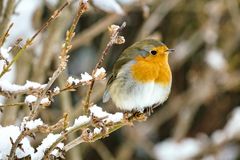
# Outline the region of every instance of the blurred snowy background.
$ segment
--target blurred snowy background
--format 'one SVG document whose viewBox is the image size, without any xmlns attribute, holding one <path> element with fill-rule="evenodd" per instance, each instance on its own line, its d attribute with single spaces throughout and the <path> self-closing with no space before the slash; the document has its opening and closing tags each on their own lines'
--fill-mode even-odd
<svg viewBox="0 0 240 160">
<path fill-rule="evenodd" d="M 191 159 L 214 160 L 236 160 L 240 158 L 240 33 L 240 0 L 203 0 L 199 1 L 185 0 L 90 0 L 90 7 L 87 13 L 83 15 L 77 28 L 77 34 L 74 39 L 67 71 L 56 81 L 56 85 L 61 86 L 68 76 L 79 77 L 81 73 L 86 71 L 90 73 L 108 40 L 107 27 L 112 24 L 121 24 L 124 20 L 128 24 L 122 33 L 127 41 L 124 45 L 114 46 L 104 63 L 106 70 L 110 72 L 115 60 L 124 49 L 136 41 L 149 37 L 158 38 L 170 47 L 175 49 L 175 53 L 170 56 L 170 61 L 173 72 L 173 85 L 172 92 L 167 102 L 156 109 L 153 115 L 145 122 L 136 124 L 132 127 L 125 127 L 106 138 L 91 144 L 84 144 L 74 148 L 67 155 L 67 159 L 76 160 L 94 159 L 113 160 L 149 160 L 153 159 L 166 160 L 184 160 Z M 2 78 L 1 82 L 6 81 L 18 84 L 25 84 L 26 80 L 45 83 L 56 67 L 61 46 L 64 40 L 65 32 L 71 23 L 77 6 L 77 0 L 72 0 L 73 2 L 46 31 L 39 36 L 31 48 L 18 60 L 13 69 Z M 16 39 L 21 38 L 25 40 L 33 35 L 64 0 L 1 0 L 0 5 L 0 36 L 4 33 L 6 26 L 3 22 L 4 10 L 10 1 L 14 2 L 13 11 L 10 15 L 7 27 L 10 22 L 14 23 L 7 41 L 1 49 L 2 55 L 7 48 L 15 43 Z M 72 120 L 80 115 L 82 99 L 86 92 L 86 88 L 82 87 L 75 92 L 65 92 L 56 98 L 51 106 L 41 110 L 40 115 L 44 122 L 50 124 L 56 122 L 64 112 L 68 112 Z M 18 125 L 28 111 L 27 107 L 15 106 L 7 108 L 0 114 L 2 127 L 12 124 Z M 101 101 L 106 81 L 101 81 L 96 84 L 91 100 L 107 110 L 115 112 L 114 104 L 102 104 Z M 12 103 L 23 100 L 23 96 L 8 100 L 1 97 L 1 103 Z M 42 140 L 41 136 L 36 139 Z M 10 59 L 13 55 L 8 55 Z M 3 130 L 0 135 L 4 134 Z"/>
</svg>

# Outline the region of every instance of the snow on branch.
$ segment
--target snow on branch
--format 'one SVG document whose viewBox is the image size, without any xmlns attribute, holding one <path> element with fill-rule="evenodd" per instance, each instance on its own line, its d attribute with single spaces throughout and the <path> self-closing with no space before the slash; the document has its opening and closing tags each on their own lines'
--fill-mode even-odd
<svg viewBox="0 0 240 160">
<path fill-rule="evenodd" d="M 19 94 L 36 94 L 40 93 L 44 88 L 45 90 L 46 84 L 40 84 L 35 82 L 27 81 L 26 82 L 24 85 L 20 85 L 9 83 L 9 82 L 4 80 L 0 80 L 0 95 L 2 95 L 8 97 L 15 96 Z"/>
<path fill-rule="evenodd" d="M 36 148 L 37 150 L 38 151 L 31 156 L 32 160 L 39 160 L 43 158 L 46 150 L 62 135 L 58 134 L 54 134 L 50 133 L 47 137 L 43 139 L 42 144 Z M 58 157 L 59 152 L 58 154 L 57 150 L 56 150 L 53 152 L 50 153 L 52 154 L 56 157 Z M 60 143 L 56 146 L 59 147 L 60 149 L 63 148 L 63 143 Z"/>
<path fill-rule="evenodd" d="M 10 153 L 12 145 L 12 143 L 14 143 L 19 135 L 20 135 L 21 131 L 18 126 L 9 125 L 11 126 L 4 127 L 0 127 L 0 143 L 3 145 L 0 145 L 0 159 L 7 159 Z M 30 142 L 27 137 L 26 137 L 22 139 L 21 144 L 16 150 L 16 157 L 18 158 L 22 158 L 30 155 L 35 152 L 34 151 L 33 147 L 30 144 Z M 6 134 L 7 133 L 9 134 Z"/>
<path fill-rule="evenodd" d="M 52 145 L 45 153 L 45 158 L 49 158 L 48 157 L 52 152 L 56 146 L 64 140 L 67 135 L 71 134 L 80 130 L 82 130 L 81 136 L 75 139 L 64 146 L 62 152 L 66 152 L 70 150 L 72 148 L 81 143 L 88 143 L 93 142 L 99 139 L 106 137 L 111 133 L 120 128 L 126 125 L 131 125 L 135 121 L 143 121 L 147 118 L 145 114 L 143 113 L 135 114 L 131 113 L 124 115 L 123 113 L 119 112 L 114 113 L 114 114 L 103 111 L 101 107 L 94 105 L 89 108 L 90 110 L 90 116 L 79 116 L 75 121 L 73 125 L 67 128 L 66 127 L 66 131 L 61 133 L 61 135 Z"/>
<path fill-rule="evenodd" d="M 50 133 L 51 135 L 51 132 L 56 130 L 63 129 L 66 124 L 66 118 L 61 119 L 55 124 L 51 126 L 47 126 L 49 125 L 42 123 L 44 122 L 40 119 L 33 120 L 28 122 L 27 118 L 24 118 L 23 122 L 22 122 L 20 127 L 11 125 L 10 126 L 2 127 L 0 125 L 0 140 L 1 144 L 5 144 L 0 146 L 0 158 L 5 160 L 8 156 L 9 159 L 13 159 L 14 157 L 21 158 L 27 157 L 29 156 L 33 159 L 39 160 L 35 157 L 39 157 L 40 152 L 38 148 L 37 147 L 38 152 L 35 153 L 33 148 L 30 143 L 30 139 L 26 137 L 28 136 L 34 138 L 36 133 L 38 132 L 43 133 Z M 40 147 L 42 152 L 44 147 Z M 41 143 L 45 144 L 44 141 Z"/>
</svg>

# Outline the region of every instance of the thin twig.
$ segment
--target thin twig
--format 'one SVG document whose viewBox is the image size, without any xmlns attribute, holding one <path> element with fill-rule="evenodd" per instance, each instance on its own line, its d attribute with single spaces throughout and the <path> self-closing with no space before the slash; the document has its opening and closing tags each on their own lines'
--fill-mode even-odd
<svg viewBox="0 0 240 160">
<path fill-rule="evenodd" d="M 41 101 L 44 96 L 54 82 L 66 67 L 67 65 L 68 58 L 69 56 L 67 54 L 71 48 L 71 42 L 75 34 L 75 32 L 74 32 L 78 22 L 81 16 L 87 9 L 87 3 L 84 3 L 80 2 L 78 12 L 77 10 L 77 15 L 76 15 L 70 28 L 71 29 L 67 31 L 66 35 L 66 39 L 61 51 L 60 62 L 59 66 L 56 71 L 55 71 L 47 84 L 47 85 L 41 94 L 38 98 L 35 105 L 34 105 L 33 109 L 30 114 L 29 118 L 32 119 L 33 119 L 36 117 L 39 107 Z"/>
<path fill-rule="evenodd" d="M 0 3 L 0 17 L 2 17 L 3 10 L 4 6 L 3 2 L 5 1 L 1 0 Z"/>
<path fill-rule="evenodd" d="M 63 150 L 65 151 L 69 151 L 72 148 L 81 143 L 86 142 L 93 142 L 99 139 L 106 137 L 111 133 L 117 130 L 122 127 L 127 125 L 131 125 L 136 121 L 141 121 L 146 120 L 146 117 L 144 113 L 137 116 L 133 114 L 129 114 L 129 115 L 124 117 L 122 121 L 114 123 L 105 124 L 105 128 L 106 127 L 109 129 L 105 131 L 107 132 L 102 132 L 98 134 L 93 135 L 93 137 L 87 141 L 86 139 L 78 138 L 67 144 Z M 86 122 L 81 124 L 81 125 L 71 128 L 62 133 L 62 135 L 46 150 L 45 155 L 45 159 L 47 159 L 50 154 L 57 145 L 58 144 L 64 140 L 66 139 L 66 138 L 69 134 L 77 132 L 77 131 L 85 129 L 92 125 L 95 126 L 92 124 L 92 120 L 90 120 Z M 101 120 L 104 121 L 104 118 Z"/>
<path fill-rule="evenodd" d="M 34 132 L 35 134 L 36 132 L 45 133 L 49 133 L 57 130 L 62 129 L 66 127 L 66 118 L 68 117 L 64 116 L 64 118 L 60 119 L 57 123 L 51 126 L 46 125 L 46 124 L 39 126 L 36 128 L 29 130 L 31 129 L 26 129 L 20 133 L 20 134 L 17 138 L 15 142 L 13 144 L 10 152 L 9 159 L 10 160 L 14 160 L 15 158 L 16 150 L 18 147 L 20 143 L 24 138 L 24 137 L 28 136 L 32 136 Z"/>
<path fill-rule="evenodd" d="M 67 2 L 63 3 L 65 4 L 53 13 L 53 14 L 41 28 L 28 40 L 26 42 L 22 48 L 21 48 L 13 59 L 4 69 L 0 74 L 0 78 L 7 72 L 11 69 L 10 68 L 19 58 L 30 45 L 32 45 L 32 44 L 35 39 L 39 34 L 41 32 L 48 27 L 50 23 L 51 23 L 57 18 L 64 8 L 70 4 L 71 3 L 67 1 Z"/>
<path fill-rule="evenodd" d="M 45 159 L 47 159 L 50 154 L 57 145 L 58 144 L 64 140 L 65 138 L 66 140 L 66 137 L 70 134 L 83 129 L 88 127 L 88 125 L 89 127 L 91 122 L 89 122 L 91 121 L 87 122 L 75 128 L 72 128 L 68 130 L 67 131 L 62 133 L 62 135 L 50 146 L 45 152 L 44 160 Z"/>
<path fill-rule="evenodd" d="M 8 28 L 4 35 L 0 38 L 0 47 L 3 45 L 6 39 L 9 35 L 9 32 L 13 25 L 13 23 L 11 23 Z"/>
<path fill-rule="evenodd" d="M 17 90 L 8 90 L 10 91 L 2 89 L 0 85 L 0 95 L 3 96 L 8 97 L 6 98 L 14 97 L 18 95 L 27 94 L 38 94 L 42 92 L 43 90 L 43 88 L 42 87 L 34 88 L 30 87 L 24 88 Z"/>
<path fill-rule="evenodd" d="M 126 125 L 129 125 L 129 123 L 124 123 L 121 122 L 117 123 L 111 126 L 107 132 L 103 134 L 104 133 L 101 133 L 94 135 L 92 139 L 86 140 L 83 138 L 81 136 L 72 141 L 65 146 L 64 147 L 64 151 L 66 151 L 66 152 L 78 145 L 82 143 L 87 143 L 85 142 L 91 143 L 96 141 L 102 138 L 107 136 L 113 132 L 117 130 Z"/>
<path fill-rule="evenodd" d="M 59 66 L 56 71 L 55 71 L 50 79 L 47 84 L 47 85 L 43 91 L 38 98 L 29 116 L 29 120 L 30 120 L 34 119 L 37 115 L 39 109 L 40 103 L 46 93 L 52 85 L 57 78 L 62 72 L 65 68 L 65 66 L 61 65 L 59 65 Z M 61 61 L 65 61 L 66 64 L 66 61 L 64 60 Z"/>
<path fill-rule="evenodd" d="M 37 98 L 36 104 L 30 114 L 29 119 L 30 120 L 34 119 L 36 115 L 41 101 L 43 97 L 48 90 L 56 79 L 64 69 L 65 69 L 68 56 L 63 56 L 65 57 L 60 57 L 61 61 L 61 62 L 58 69 L 54 72 L 52 77 L 49 81 L 47 85 L 38 99 Z M 25 44 L 23 48 L 26 48 L 20 50 L 17 55 L 18 56 L 29 46 L 39 33 L 48 26 L 50 22 L 52 22 L 67 5 L 69 5 L 70 2 L 67 1 L 62 7 L 54 12 L 54 13 L 40 30 L 36 32 L 34 36 Z M 16 140 L 11 149 L 9 159 L 13 159 L 15 156 L 15 152 L 17 147 L 23 138 L 33 132 L 34 131 L 28 131 L 26 130 L 22 132 L 21 133 Z M 69 45 L 64 45 L 62 51 L 61 55 L 66 55 L 70 48 Z M 68 33 L 68 36 L 66 38 L 66 42 L 70 42 L 66 44 L 70 44 L 71 41 L 75 33 Z M 74 32 L 75 28 L 74 29 L 70 31 Z M 73 21 L 76 23 L 79 21 L 77 20 L 78 21 Z M 79 17 L 75 17 L 79 19 L 81 15 Z M 72 24 L 75 26 L 76 26 L 76 24 Z"/>
<path fill-rule="evenodd" d="M 4 11 L 3 14 L 3 18 L 1 22 L 0 29 L 0 35 L 2 35 L 5 31 L 7 27 L 9 24 L 10 18 L 13 13 L 14 10 L 15 0 L 8 0 Z M 4 0 L 0 0 L 2 1 Z"/>
<path fill-rule="evenodd" d="M 18 106 L 25 105 L 25 103 L 23 102 L 20 102 L 16 103 L 8 104 L 0 105 L 0 108 L 2 108 L 14 106 Z"/>
<path fill-rule="evenodd" d="M 45 81 L 47 77 L 46 71 L 48 70 L 52 63 L 51 63 L 56 56 L 54 56 L 60 52 L 55 49 L 56 47 L 61 49 L 60 45 L 62 42 L 61 40 L 64 35 L 65 35 L 66 31 L 69 27 L 70 24 L 71 26 L 71 21 L 68 20 L 71 19 L 72 15 L 73 14 L 69 14 L 70 10 L 70 8 L 67 8 L 62 14 L 62 16 L 55 20 L 53 24 L 50 27 L 49 25 L 47 36 L 46 34 L 43 38 L 42 50 L 40 55 L 36 63 L 34 64 L 33 69 L 33 74 L 31 75 L 31 79 L 34 81 L 40 82 L 40 83 Z M 59 6 L 60 4 L 62 5 L 65 1 L 66 0 L 61 0 L 60 2 L 59 0 Z M 39 18 L 39 24 L 41 20 Z M 57 47 L 56 45 L 57 43 Z"/>
<path fill-rule="evenodd" d="M 99 60 L 94 69 L 92 73 L 92 76 L 93 78 L 96 71 L 102 64 L 104 60 L 104 59 L 109 52 L 110 49 L 116 41 L 116 40 L 118 36 L 118 35 L 126 25 L 126 22 L 123 22 L 121 26 L 111 35 L 110 40 L 103 51 Z M 95 81 L 94 77 L 93 79 L 90 83 L 87 94 L 86 95 L 86 96 L 83 107 L 84 109 L 84 111 L 87 115 L 88 111 L 90 102 L 90 98 L 93 88 Z"/>
</svg>

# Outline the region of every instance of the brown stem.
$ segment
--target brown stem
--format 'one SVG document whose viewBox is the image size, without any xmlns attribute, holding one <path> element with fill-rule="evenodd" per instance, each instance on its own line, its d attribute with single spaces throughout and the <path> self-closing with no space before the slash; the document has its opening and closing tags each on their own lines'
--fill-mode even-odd
<svg viewBox="0 0 240 160">
<path fill-rule="evenodd" d="M 88 141 L 83 139 L 81 136 L 74 140 L 70 142 L 66 145 L 64 147 L 64 151 L 66 151 L 66 152 L 78 145 L 82 143 L 87 143 L 85 142 L 92 143 L 104 137 L 105 137 L 115 131 L 126 125 L 128 125 L 128 123 L 123 123 L 119 122 L 121 123 L 117 123 L 113 125 L 112 125 L 108 131 L 109 132 L 104 133 L 100 133 L 93 136 L 93 138 Z"/>
<path fill-rule="evenodd" d="M 79 8 L 71 26 L 69 31 L 67 31 L 66 35 L 66 39 L 62 49 L 60 58 L 60 62 L 59 66 L 56 71 L 55 71 L 47 84 L 47 85 L 41 94 L 38 98 L 36 102 L 36 104 L 31 112 L 29 117 L 30 119 L 34 119 L 37 115 L 39 108 L 40 103 L 42 99 L 54 82 L 66 67 L 67 66 L 68 56 L 67 54 L 71 48 L 71 42 L 75 34 L 75 32 L 74 32 L 78 22 L 81 16 L 87 9 L 87 3 L 81 3 L 80 1 L 79 6 Z"/>
<path fill-rule="evenodd" d="M 70 134 L 80 130 L 86 128 L 90 125 L 90 122 L 83 124 L 82 125 L 75 128 L 73 128 L 63 133 L 62 134 L 49 148 L 45 151 L 45 154 L 44 159 L 48 159 L 48 158 L 50 154 L 57 145 L 58 144 L 64 140 L 65 138 L 66 140 L 66 137 Z"/>
<path fill-rule="evenodd" d="M 9 71 L 11 66 L 16 62 L 23 53 L 32 43 L 39 34 L 41 32 L 48 27 L 50 23 L 51 23 L 57 18 L 64 8 L 70 4 L 70 2 L 66 1 L 68 2 L 65 2 L 63 6 L 54 12 L 53 14 L 41 28 L 28 40 L 26 42 L 22 48 L 21 48 L 13 59 L 4 69 L 0 74 L 0 78 L 7 72 Z"/>
<path fill-rule="evenodd" d="M 37 128 L 29 130 L 30 129 L 26 129 L 20 133 L 20 134 L 17 138 L 15 142 L 13 144 L 10 152 L 9 159 L 10 160 L 14 160 L 15 158 L 16 149 L 17 149 L 20 143 L 24 138 L 25 137 L 30 135 L 34 135 L 32 134 L 37 132 L 44 133 L 48 133 L 58 130 L 62 128 L 65 128 L 66 115 L 65 117 L 61 119 L 55 124 L 51 126 L 49 126 L 45 124 L 37 127 Z"/>
<path fill-rule="evenodd" d="M 6 39 L 9 35 L 9 32 L 13 25 L 13 23 L 11 23 L 8 28 L 4 35 L 0 38 L 0 47 L 3 45 Z"/>
<path fill-rule="evenodd" d="M 1 22 L 0 29 L 0 35 L 2 35 L 5 31 L 7 27 L 9 24 L 10 18 L 13 13 L 14 10 L 15 0 L 8 0 L 6 6 L 5 11 L 3 13 L 3 18 Z M 2 1 L 4 0 L 0 0 Z"/>
<path fill-rule="evenodd" d="M 0 18 L 2 16 L 4 4 L 2 3 L 5 1 L 1 0 L 0 3 Z"/>
<path fill-rule="evenodd" d="M 10 152 L 9 159 L 10 160 L 14 160 L 15 158 L 15 152 L 18 146 L 24 137 L 30 134 L 31 133 L 33 132 L 30 130 L 26 131 L 21 132 L 21 133 L 17 138 L 15 142 L 13 144 Z"/>
<path fill-rule="evenodd" d="M 110 48 L 112 47 L 115 42 L 117 37 L 118 37 L 118 35 L 126 25 L 126 22 L 122 22 L 124 23 L 120 26 L 116 32 L 111 35 L 110 40 L 103 51 L 100 58 L 93 71 L 92 70 L 92 75 L 93 79 L 90 83 L 88 91 L 86 95 L 86 96 L 84 104 L 84 113 L 87 114 L 88 114 L 89 110 L 90 99 L 93 88 L 95 82 L 94 75 L 96 71 L 102 64 L 104 60 L 104 59 L 109 52 Z"/>
<path fill-rule="evenodd" d="M 59 66 L 59 67 L 54 73 L 51 80 L 50 79 L 46 87 L 43 91 L 41 95 L 37 100 L 36 104 L 34 108 L 30 114 L 29 119 L 34 119 L 37 113 L 41 100 L 47 91 L 61 72 L 64 69 L 67 57 L 66 55 L 64 59 L 64 56 L 61 62 L 62 62 Z M 54 13 L 42 27 L 34 34 L 30 40 L 28 40 L 24 46 L 18 53 L 14 58 L 16 58 L 12 61 L 12 65 L 23 52 L 33 41 L 41 31 L 45 29 L 52 21 L 56 19 L 63 9 L 71 3 L 67 1 L 62 7 L 54 12 Z M 14 159 L 15 155 L 15 152 L 19 144 L 24 137 L 35 131 L 32 130 L 25 130 L 24 132 L 23 130 L 16 140 L 11 149 L 10 155 L 9 158 L 10 160 Z M 68 46 L 65 45 L 62 52 L 68 52 L 69 50 Z M 3 73 L 1 73 L 0 77 L 5 74 Z M 72 37 L 69 39 L 69 43 L 71 41 Z M 9 69 L 11 65 L 10 64 L 8 69 Z M 68 36 L 66 39 L 69 38 Z M 68 49 L 65 49 L 66 48 Z"/>
<path fill-rule="evenodd" d="M 0 108 L 11 107 L 12 106 L 16 106 L 25 105 L 25 103 L 23 102 L 18 102 L 20 103 L 16 103 L 8 104 L 0 105 Z"/>
<path fill-rule="evenodd" d="M 113 132 L 124 126 L 129 125 L 136 121 L 141 121 L 146 120 L 146 118 L 145 114 L 141 114 L 137 116 L 133 114 L 129 114 L 131 115 L 126 116 L 123 120 L 119 122 L 106 124 L 105 126 L 109 128 L 109 129 L 107 132 L 101 133 L 94 135 L 92 139 L 89 139 L 89 141 L 83 140 L 82 138 L 78 138 L 78 140 L 74 140 L 68 144 L 66 146 L 63 150 L 68 151 L 75 146 L 83 142 L 93 142 L 104 137 Z M 80 125 L 70 129 L 65 132 L 63 132 L 61 136 L 46 150 L 44 159 L 47 159 L 50 154 L 57 145 L 58 144 L 64 140 L 66 139 L 66 138 L 69 134 L 77 132 L 77 131 L 85 129 L 92 125 L 92 120 L 89 120 L 89 121 Z M 100 119 L 103 120 L 105 119 Z M 93 126 L 94 128 L 94 125 Z"/>
</svg>

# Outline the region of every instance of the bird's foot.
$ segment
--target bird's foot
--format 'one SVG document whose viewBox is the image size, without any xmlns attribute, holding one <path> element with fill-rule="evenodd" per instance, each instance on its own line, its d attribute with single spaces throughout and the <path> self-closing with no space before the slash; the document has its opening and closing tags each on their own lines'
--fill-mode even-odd
<svg viewBox="0 0 240 160">
<path fill-rule="evenodd" d="M 130 126 L 134 126 L 133 125 L 132 118 L 133 120 L 132 116 L 133 118 L 133 113 L 128 111 L 126 112 L 124 112 L 124 122 Z"/>
<path fill-rule="evenodd" d="M 145 113 L 148 115 L 146 116 L 151 116 L 151 115 L 153 112 L 153 107 L 147 107 L 145 111 Z"/>
<path fill-rule="evenodd" d="M 133 116 L 136 120 L 141 121 L 145 121 L 147 118 L 146 114 L 144 112 L 136 111 L 134 113 L 133 111 Z"/>
<path fill-rule="evenodd" d="M 145 121 L 147 118 L 146 112 L 145 114 L 143 111 L 133 110 L 129 112 L 125 112 L 124 115 L 124 119 L 127 119 L 131 124 L 132 122 L 132 120 L 143 121 Z"/>
</svg>

